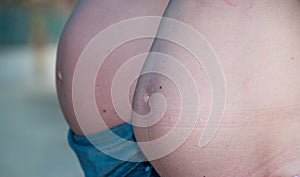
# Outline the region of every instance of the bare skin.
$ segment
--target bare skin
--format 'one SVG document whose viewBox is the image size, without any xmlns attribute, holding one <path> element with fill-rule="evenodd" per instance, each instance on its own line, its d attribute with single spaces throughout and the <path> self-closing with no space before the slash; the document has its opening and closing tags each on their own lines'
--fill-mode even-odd
<svg viewBox="0 0 300 177">
<path fill-rule="evenodd" d="M 170 3 L 165 16 L 177 19 L 191 25 L 206 37 L 218 54 L 226 77 L 228 97 L 225 114 L 221 128 L 216 136 L 210 144 L 204 148 L 200 149 L 198 143 L 205 121 L 199 121 L 196 128 L 185 144 L 168 156 L 152 162 L 162 176 L 276 176 L 289 177 L 300 173 L 300 153 L 299 110 L 300 98 L 299 67 L 300 27 L 299 16 L 300 10 L 299 3 L 295 0 L 279 1 L 263 0 L 259 1 L 221 0 L 175 0 Z M 68 23 L 59 46 L 57 68 L 57 87 L 62 108 L 66 118 L 72 130 L 79 135 L 83 135 L 83 130 L 91 134 L 106 130 L 94 117 L 86 117 L 79 126 L 74 114 L 71 97 L 72 89 L 72 79 L 75 66 L 81 52 L 86 45 L 97 33 L 110 25 L 127 18 L 145 15 L 161 15 L 168 1 L 113 1 L 80 1 Z M 148 75 L 141 78 L 136 94 L 135 109 L 141 113 L 149 111 L 144 95 L 159 92 L 165 96 L 169 107 L 162 121 L 152 127 L 135 129 L 138 140 L 151 140 L 163 135 L 175 125 L 179 107 L 179 100 L 178 91 L 173 83 L 167 79 L 158 75 Z M 108 59 L 103 69 L 98 75 L 96 92 L 98 107 L 106 123 L 110 127 L 123 123 L 116 114 L 112 105 L 110 95 L 110 85 L 113 75 L 119 66 L 130 58 L 140 53 L 147 52 L 152 44 L 152 40 L 139 40 L 125 45 L 114 52 Z M 182 63 L 192 72 L 200 91 L 202 113 L 198 120 L 205 120 L 210 107 L 212 95 L 207 77 L 201 66 L 195 63 L 193 57 L 184 50 L 169 43 L 157 40 L 154 45 L 153 51 L 160 51 L 181 59 Z M 156 65 L 160 70 L 171 69 L 160 65 Z M 149 58 L 145 66 L 150 63 L 156 63 Z M 133 89 L 129 96 L 131 100 Z M 161 147 L 155 147 L 159 152 Z"/>
<path fill-rule="evenodd" d="M 201 66 L 196 63 L 194 58 L 183 49 L 169 42 L 159 40 L 155 41 L 152 51 L 159 51 L 173 56 L 186 66 L 193 75 L 199 90 L 201 102 L 201 112 L 197 125 L 192 134 L 182 146 L 168 156 L 151 162 L 162 176 L 178 177 L 185 176 L 204 176 L 209 177 L 221 176 L 290 177 L 300 174 L 300 37 L 300 3 L 296 0 L 259 0 L 237 0 L 233 1 L 209 0 L 174 0 L 169 3 L 164 16 L 177 19 L 194 27 L 208 40 L 218 55 L 223 68 L 227 85 L 227 102 L 222 125 L 213 140 L 205 148 L 199 148 L 198 143 L 205 124 L 210 107 L 212 94 L 210 90 L 209 80 Z M 161 137 L 174 127 L 180 108 L 180 98 L 178 89 L 169 79 L 158 74 L 149 74 L 141 77 L 138 83 L 134 100 L 134 110 L 141 114 L 146 114 L 150 109 L 148 104 L 145 100 L 145 94 L 150 96 L 155 93 L 162 93 L 168 102 L 168 108 L 161 121 L 154 126 L 145 128 L 135 127 L 135 133 L 138 141 L 149 141 Z M 155 58 L 148 57 L 144 69 L 156 69 L 162 72 L 173 69 L 161 63 L 156 63 Z M 155 152 L 163 151 L 163 147 L 154 145 Z M 162 23 L 160 29 L 165 27 Z"/>
<path fill-rule="evenodd" d="M 78 3 L 67 24 L 63 33 L 58 50 L 57 65 L 57 89 L 60 103 L 66 119 L 69 124 L 71 129 L 78 135 L 87 135 L 97 133 L 108 129 L 95 117 L 89 117 L 79 118 L 79 120 L 75 117 L 72 100 L 72 81 L 76 64 L 84 48 L 93 37 L 106 28 L 120 21 L 141 16 L 162 16 L 167 4 L 167 0 L 149 0 L 145 1 L 135 0 L 115 0 L 83 1 L 83 0 Z M 124 123 L 117 115 L 111 101 L 111 85 L 113 77 L 120 66 L 132 57 L 142 53 L 148 52 L 153 42 L 153 39 L 142 39 L 126 43 L 111 53 L 100 70 L 97 77 L 95 90 L 97 101 L 97 105 L 100 113 L 108 128 Z M 127 99 L 132 100 L 132 96 L 135 88 L 135 82 Z M 128 115 L 122 118 L 130 121 L 130 114 L 131 110 L 128 110 Z"/>
</svg>

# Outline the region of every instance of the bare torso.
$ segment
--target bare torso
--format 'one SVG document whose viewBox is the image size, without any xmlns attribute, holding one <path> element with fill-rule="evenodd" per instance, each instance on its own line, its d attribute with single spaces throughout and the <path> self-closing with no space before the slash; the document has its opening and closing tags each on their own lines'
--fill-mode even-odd
<svg viewBox="0 0 300 177">
<path fill-rule="evenodd" d="M 287 177 L 300 174 L 300 38 L 300 3 L 295 0 L 280 1 L 282 0 L 257 0 L 238 1 L 233 2 L 217 0 L 210 1 L 202 0 L 175 0 L 170 3 L 164 16 L 174 18 L 190 25 L 201 33 L 208 41 L 216 52 L 223 68 L 226 81 L 227 93 L 226 107 L 221 127 L 212 141 L 203 148 L 198 148 L 199 138 L 203 131 L 211 103 L 211 94 L 208 78 L 202 66 L 197 65 L 191 55 L 176 45 L 160 40 L 156 40 L 152 51 L 159 51 L 173 56 L 186 66 L 193 75 L 200 92 L 201 109 L 204 113 L 199 116 L 199 120 L 192 134 L 182 146 L 167 156 L 152 162 L 162 176 L 204 176 L 208 177 L 223 176 L 278 176 Z M 163 136 L 174 127 L 180 108 L 180 100 L 179 93 L 174 84 L 166 78 L 153 74 L 142 76 L 137 88 L 134 107 L 139 110 L 148 105 L 141 102 L 147 89 L 150 95 L 157 92 L 163 94 L 168 102 L 168 109 L 160 122 L 152 127 L 144 128 L 135 128 L 137 139 L 141 141 L 149 141 Z M 173 69 L 161 64 L 154 65 L 156 59 L 149 57 L 144 68 L 160 70 L 162 72 Z M 165 151 L 164 147 L 153 145 L 154 152 Z"/>
<path fill-rule="evenodd" d="M 199 89 L 202 113 L 192 134 L 182 146 L 167 156 L 151 162 L 162 176 L 227 176 L 276 176 L 289 177 L 300 173 L 300 34 L 300 3 L 296 0 L 245 0 L 228 1 L 216 0 L 175 0 L 170 2 L 165 16 L 177 19 L 190 25 L 201 33 L 208 41 L 216 52 L 223 68 L 227 86 L 227 102 L 223 120 L 220 128 L 213 140 L 203 148 L 199 148 L 198 144 L 210 108 L 212 95 L 207 75 L 203 67 L 198 65 L 190 54 L 183 49 L 170 43 L 156 40 L 152 51 L 158 51 L 169 54 L 179 59 L 192 73 Z M 72 82 L 75 66 L 83 49 L 92 38 L 103 29 L 119 21 L 134 17 L 154 15 L 161 16 L 168 2 L 159 0 L 143 1 L 136 0 L 130 1 L 102 0 L 100 1 L 80 1 L 68 23 L 62 38 L 58 52 L 57 73 L 57 86 L 60 102 L 66 118 L 72 129 L 76 134 L 83 135 L 83 132 L 91 134 L 105 130 L 104 126 L 99 123 L 94 117 L 86 117 L 81 120 L 75 119 L 72 100 Z M 150 39 L 143 39 L 130 42 L 114 51 L 108 58 L 97 76 L 95 91 L 98 109 L 109 128 L 124 122 L 116 114 L 110 96 L 112 78 L 119 67 L 130 58 L 144 52 L 148 52 L 152 43 Z M 146 104 L 139 104 L 144 100 L 145 89 L 152 93 L 159 92 L 163 94 L 168 102 L 168 109 L 160 122 L 152 127 L 144 128 L 134 128 L 138 140 L 147 141 L 161 137 L 175 125 L 180 103 L 177 89 L 169 80 L 155 75 L 148 75 L 141 78 L 136 91 L 135 107 L 142 108 Z M 156 63 L 156 69 L 163 71 L 173 69 Z M 149 63 L 155 63 L 150 56 L 144 68 L 150 67 Z M 154 147 L 155 151 L 163 151 L 162 147 Z M 133 90 L 131 90 L 128 99 L 131 99 Z M 128 119 L 130 118 L 130 110 L 128 110 Z"/>
<path fill-rule="evenodd" d="M 153 39 L 142 39 L 129 42 L 121 46 L 115 50 L 106 58 L 105 62 L 100 69 L 97 76 L 95 93 L 98 109 L 107 127 L 102 124 L 96 116 L 84 117 L 76 117 L 73 109 L 72 90 L 72 84 L 75 68 L 80 56 L 85 48 L 88 47 L 88 43 L 98 34 L 110 26 L 115 24 L 121 21 L 142 16 L 161 16 L 166 8 L 167 0 L 149 0 L 145 1 L 135 0 L 115 0 L 87 1 L 83 0 L 78 3 L 67 24 L 63 33 L 58 50 L 57 65 L 57 88 L 61 106 L 67 121 L 74 132 L 79 135 L 93 134 L 118 125 L 125 121 L 129 121 L 131 110 L 126 110 L 127 114 L 121 120 L 113 107 L 111 96 L 111 85 L 114 76 L 122 64 L 126 62 L 131 58 L 142 53 L 149 52 Z M 135 82 L 128 96 L 128 100 L 132 100 L 132 96 L 135 88 Z M 82 88 L 87 87 L 83 85 Z"/>
</svg>

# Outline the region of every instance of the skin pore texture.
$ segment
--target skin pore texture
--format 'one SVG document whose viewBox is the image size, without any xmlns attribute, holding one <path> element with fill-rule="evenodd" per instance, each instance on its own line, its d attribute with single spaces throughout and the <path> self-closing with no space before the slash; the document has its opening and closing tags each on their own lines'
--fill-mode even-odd
<svg viewBox="0 0 300 177">
<path fill-rule="evenodd" d="M 149 0 L 145 1 L 135 0 L 100 0 L 98 1 L 83 0 L 79 1 L 66 26 L 62 35 L 58 49 L 56 72 L 57 78 L 57 89 L 60 103 L 66 119 L 71 129 L 78 135 L 87 135 L 97 133 L 107 129 L 96 117 L 80 117 L 77 119 L 74 112 L 72 100 L 72 83 L 75 67 L 79 59 L 80 55 L 89 42 L 100 32 L 106 28 L 120 21 L 141 16 L 162 16 L 168 2 L 167 0 Z M 111 86 L 113 78 L 120 66 L 131 58 L 142 53 L 150 52 L 149 51 L 154 39 L 142 39 L 129 42 L 121 46 L 112 52 L 105 61 L 98 73 L 97 77 L 95 90 L 97 106 L 100 113 L 104 121 L 109 128 L 116 126 L 124 122 L 118 116 L 112 104 L 111 93 Z M 131 102 L 136 82 L 132 86 L 128 98 Z M 131 110 L 127 110 L 127 116 L 122 118 L 129 121 L 131 116 Z"/>
<path fill-rule="evenodd" d="M 212 95 L 210 83 L 205 68 L 197 63 L 193 56 L 182 47 L 167 41 L 156 39 L 151 51 L 164 53 L 174 57 L 187 68 L 192 75 L 199 90 L 200 112 L 196 126 L 191 135 L 183 145 L 167 156 L 151 162 L 157 170 L 161 176 L 179 177 L 183 176 L 208 177 L 248 176 L 289 177 L 300 174 L 300 22 L 300 3 L 296 0 L 171 0 L 164 15 L 176 19 L 190 25 L 202 34 L 208 41 L 216 52 L 223 68 L 226 81 L 227 94 L 226 107 L 223 120 L 220 128 L 213 140 L 203 148 L 198 147 L 199 140 L 209 115 L 212 102 Z M 99 32 L 109 26 L 119 21 L 138 16 L 161 16 L 167 7 L 168 0 L 106 0 L 88 1 L 80 0 L 69 20 L 62 36 L 58 50 L 57 67 L 57 88 L 61 106 L 70 128 L 78 135 L 98 133 L 106 129 L 95 117 L 85 117 L 80 120 L 75 119 L 72 100 L 72 81 L 76 64 L 82 51 L 89 41 Z M 138 141 L 149 141 L 161 137 L 171 130 L 177 122 L 180 110 L 180 91 L 170 79 L 159 74 L 147 74 L 140 77 L 136 90 L 133 107 L 138 114 L 145 114 L 150 111 L 149 100 L 154 93 L 161 93 L 167 102 L 167 109 L 161 121 L 153 126 L 145 128 L 135 127 L 135 134 Z M 97 106 L 101 115 L 109 128 L 123 123 L 116 113 L 113 106 L 110 93 L 113 76 L 120 66 L 132 57 L 149 51 L 153 41 L 149 39 L 142 39 L 126 43 L 111 53 L 98 73 L 95 90 Z M 155 69 L 164 72 L 173 70 L 162 61 L 149 56 L 143 69 Z M 164 147 L 152 145 L 153 152 L 143 151 L 146 155 L 150 153 L 164 151 Z M 132 99 L 135 86 L 134 82 L 127 99 Z M 166 28 L 162 22 L 158 32 Z M 130 119 L 130 109 L 127 117 L 122 119 Z M 173 33 L 177 29 L 168 29 Z"/>
<path fill-rule="evenodd" d="M 152 48 L 151 52 L 161 52 L 177 58 L 192 74 L 198 88 L 201 105 L 197 124 L 191 135 L 183 145 L 167 156 L 151 162 L 161 176 L 178 177 L 186 176 L 205 177 L 251 176 L 258 177 L 291 177 L 300 174 L 300 19 L 300 3 L 296 0 L 237 0 L 233 1 L 225 0 L 171 0 L 164 15 L 164 16 L 176 19 L 190 25 L 202 34 L 208 41 L 218 56 L 225 75 L 227 100 L 223 120 L 220 128 L 211 142 L 203 148 L 198 147 L 199 140 L 209 115 L 212 95 L 208 77 L 203 66 L 199 65 L 191 54 L 180 46 L 160 39 L 156 39 Z M 147 114 L 151 109 L 147 98 L 156 93 L 162 94 L 167 102 L 167 109 L 161 120 L 156 124 L 148 128 L 135 127 L 135 134 L 138 141 L 152 141 L 165 135 L 175 126 L 181 108 L 180 91 L 170 79 L 157 73 L 142 75 L 138 82 L 132 108 L 139 114 Z M 173 69 L 154 57 L 148 57 L 144 66 L 144 70 L 156 69 L 163 73 Z M 153 144 L 151 148 L 142 149 L 146 155 L 164 151 L 166 147 Z M 159 28 L 158 34 L 165 29 L 175 33 L 177 29 L 170 29 L 162 23 Z"/>
</svg>

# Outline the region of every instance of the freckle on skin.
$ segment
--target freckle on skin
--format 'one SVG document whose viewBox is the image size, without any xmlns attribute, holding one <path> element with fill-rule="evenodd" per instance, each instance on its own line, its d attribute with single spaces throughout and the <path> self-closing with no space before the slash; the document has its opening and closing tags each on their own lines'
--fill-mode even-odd
<svg viewBox="0 0 300 177">
<path fill-rule="evenodd" d="M 160 86 L 159 89 L 162 89 L 162 86 Z"/>
<path fill-rule="evenodd" d="M 105 109 L 103 109 L 102 112 L 105 113 L 108 111 Z"/>
</svg>

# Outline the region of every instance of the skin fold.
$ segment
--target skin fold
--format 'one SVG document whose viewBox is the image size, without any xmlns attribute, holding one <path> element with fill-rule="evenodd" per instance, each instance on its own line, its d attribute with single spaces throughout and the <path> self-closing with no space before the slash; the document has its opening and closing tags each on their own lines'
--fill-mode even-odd
<svg viewBox="0 0 300 177">
<path fill-rule="evenodd" d="M 213 140 L 203 148 L 198 147 L 199 140 L 209 116 L 213 96 L 209 79 L 204 66 L 198 64 L 193 56 L 185 49 L 173 43 L 157 38 L 150 51 L 167 54 L 175 58 L 186 67 L 193 77 L 199 93 L 200 107 L 200 112 L 196 126 L 192 133 L 184 144 L 167 156 L 151 162 L 161 176 L 179 177 L 184 176 L 221 176 L 251 176 L 288 177 L 300 174 L 300 31 L 300 3 L 296 0 L 171 0 L 166 8 L 168 0 L 114 0 L 86 1 L 80 0 L 69 20 L 62 35 L 58 50 L 56 74 L 57 78 L 57 89 L 60 103 L 65 117 L 71 128 L 77 135 L 92 134 L 100 132 L 106 129 L 95 117 L 76 118 L 74 113 L 72 95 L 72 81 L 75 67 L 81 53 L 91 39 L 102 30 L 122 20 L 140 16 L 164 16 L 181 21 L 193 27 L 205 37 L 217 54 L 226 80 L 226 108 L 221 126 Z M 150 97 L 157 92 L 163 95 L 167 103 L 167 108 L 162 118 L 157 124 L 145 128 L 135 127 L 135 134 L 138 141 L 151 141 L 163 136 L 176 126 L 185 128 L 186 125 L 176 125 L 180 111 L 181 103 L 180 90 L 173 81 L 169 78 L 157 73 L 149 73 L 140 77 L 134 94 L 136 81 L 132 86 L 127 98 L 131 100 L 134 93 L 133 108 L 136 113 L 143 115 L 151 111 L 149 104 Z M 118 116 L 112 104 L 111 97 L 111 85 L 113 77 L 120 66 L 132 57 L 149 51 L 154 39 L 139 39 L 124 44 L 111 53 L 100 70 L 97 76 L 95 91 L 97 107 L 108 128 L 124 123 Z M 154 69 L 163 72 L 175 70 L 162 61 L 154 57 L 149 56 L 144 65 L 144 70 Z M 145 155 L 164 151 L 166 147 L 153 144 L 151 148 L 143 148 Z M 169 29 L 161 23 L 158 32 L 165 30 L 175 33 L 177 29 Z M 131 116 L 131 110 L 127 110 L 128 114 L 124 119 L 129 121 Z M 157 102 L 153 101 L 151 106 L 156 107 Z"/>
<path fill-rule="evenodd" d="M 189 52 L 176 44 L 160 39 L 156 39 L 151 51 L 164 53 L 174 57 L 188 69 L 197 85 L 201 103 L 200 112 L 196 126 L 191 135 L 183 145 L 167 156 L 151 162 L 162 176 L 178 177 L 185 176 L 223 176 L 288 177 L 300 174 L 300 36 L 300 2 L 295 0 L 259 0 L 237 0 L 233 2 L 217 0 L 172 0 L 163 16 L 179 20 L 191 26 L 203 35 L 208 41 L 218 56 L 223 69 L 226 82 L 226 108 L 221 126 L 213 140 L 203 148 L 199 148 L 198 143 L 209 115 L 212 95 L 208 76 L 203 66 L 198 64 Z M 180 90 L 169 78 L 156 73 L 141 75 L 138 82 L 133 103 L 134 111 L 140 114 L 147 114 L 151 109 L 145 95 L 149 96 L 158 93 L 163 95 L 168 104 L 165 114 L 158 123 L 150 127 L 135 127 L 135 134 L 138 141 L 152 141 L 165 135 L 175 126 L 185 126 L 176 124 L 181 107 Z M 155 57 L 148 57 L 144 66 L 144 70 L 156 70 L 162 73 L 173 70 Z M 154 154 L 166 150 L 163 146 L 152 144 L 150 148 L 142 148 L 145 154 Z M 168 29 L 168 26 L 161 23 L 158 33 L 167 30 L 176 33 L 176 29 Z"/>
</svg>

